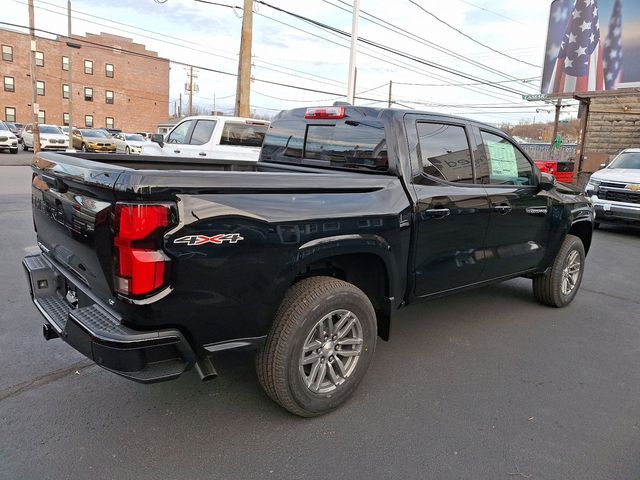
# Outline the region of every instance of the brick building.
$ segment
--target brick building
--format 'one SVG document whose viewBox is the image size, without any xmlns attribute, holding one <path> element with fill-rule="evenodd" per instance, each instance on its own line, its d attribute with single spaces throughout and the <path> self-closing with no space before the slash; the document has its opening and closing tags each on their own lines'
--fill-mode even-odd
<svg viewBox="0 0 640 480">
<path fill-rule="evenodd" d="M 36 38 L 36 60 L 37 100 L 40 110 L 40 123 L 68 125 L 69 95 L 73 97 L 73 125 L 80 127 L 117 128 L 126 131 L 155 131 L 156 125 L 167 117 L 169 106 L 169 61 L 128 38 L 104 33 L 97 35 L 73 36 L 72 43 L 81 47 L 68 49 L 66 36 L 54 39 Z M 31 88 L 29 55 L 30 39 L 27 34 L 0 28 L 1 57 L 0 62 L 0 80 L 4 83 L 0 90 L 0 119 L 25 123 L 31 122 Z M 72 91 L 68 84 L 70 49 L 72 53 Z"/>
</svg>

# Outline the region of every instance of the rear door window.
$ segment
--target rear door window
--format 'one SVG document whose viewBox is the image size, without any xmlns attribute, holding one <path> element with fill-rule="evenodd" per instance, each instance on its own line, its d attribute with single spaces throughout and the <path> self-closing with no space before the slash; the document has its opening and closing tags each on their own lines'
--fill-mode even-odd
<svg viewBox="0 0 640 480">
<path fill-rule="evenodd" d="M 474 183 L 473 167 L 470 147 L 464 126 L 429 122 L 417 122 L 418 144 L 420 157 L 422 164 L 422 172 L 427 175 L 451 182 L 468 183 Z"/>
<path fill-rule="evenodd" d="M 251 147 L 261 147 L 264 139 L 265 134 L 268 128 L 268 124 L 230 122 L 226 122 L 223 128 L 220 144 L 223 145 L 246 146 Z"/>
<path fill-rule="evenodd" d="M 192 133 L 191 138 L 189 143 L 192 145 L 202 145 L 208 143 L 211 139 L 216 124 L 216 120 L 198 120 Z"/>
<path fill-rule="evenodd" d="M 511 142 L 506 138 L 493 133 L 481 130 L 481 136 L 484 152 L 481 159 L 477 162 L 478 177 L 481 183 L 485 184 L 502 185 L 536 185 L 533 165 L 521 151 Z"/>
</svg>

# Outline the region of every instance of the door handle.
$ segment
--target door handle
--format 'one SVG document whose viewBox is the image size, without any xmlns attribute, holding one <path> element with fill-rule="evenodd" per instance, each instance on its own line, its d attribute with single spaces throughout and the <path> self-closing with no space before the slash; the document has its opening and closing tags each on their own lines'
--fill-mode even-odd
<svg viewBox="0 0 640 480">
<path fill-rule="evenodd" d="M 202 156 L 206 156 L 206 152 L 199 152 L 199 154 L 197 155 Z"/>
<path fill-rule="evenodd" d="M 501 214 L 507 214 L 511 212 L 512 211 L 512 207 L 510 205 L 506 204 L 503 204 L 492 207 L 495 212 L 496 211 Z"/>
<path fill-rule="evenodd" d="M 173 151 L 175 152 L 173 153 L 179 154 L 181 151 L 177 149 Z"/>
<path fill-rule="evenodd" d="M 450 215 L 450 209 L 446 208 L 437 208 L 433 209 L 428 209 L 424 211 L 425 215 L 430 217 L 437 218 L 444 218 Z"/>
</svg>

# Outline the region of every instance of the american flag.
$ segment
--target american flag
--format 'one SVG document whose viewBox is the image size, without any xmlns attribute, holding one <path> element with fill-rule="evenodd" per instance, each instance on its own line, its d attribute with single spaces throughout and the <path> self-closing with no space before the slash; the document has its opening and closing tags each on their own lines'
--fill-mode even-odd
<svg viewBox="0 0 640 480">
<path fill-rule="evenodd" d="M 622 47 L 621 43 L 622 23 L 622 19 L 621 0 L 615 0 L 613 12 L 610 20 L 608 32 L 604 43 L 603 52 L 603 61 L 605 84 L 606 90 L 617 89 L 617 84 L 621 81 L 622 73 Z"/>
<path fill-rule="evenodd" d="M 600 47 L 600 35 L 597 0 L 576 0 L 560 49 L 550 84 L 553 93 L 595 91 L 604 89 L 604 78 L 602 53 Z"/>
<path fill-rule="evenodd" d="M 550 84 L 551 78 L 558 56 L 560 49 L 567 27 L 569 18 L 576 0 L 554 0 L 551 5 L 551 9 L 549 19 L 548 32 L 542 82 L 542 93 L 550 93 Z"/>
</svg>

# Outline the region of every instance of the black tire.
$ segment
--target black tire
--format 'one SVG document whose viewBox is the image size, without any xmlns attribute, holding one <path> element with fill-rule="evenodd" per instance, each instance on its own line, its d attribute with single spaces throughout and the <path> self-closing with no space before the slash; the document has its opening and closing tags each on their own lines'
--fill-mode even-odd
<svg viewBox="0 0 640 480">
<path fill-rule="evenodd" d="M 18 148 L 14 148 L 16 149 L 11 149 L 10 152 L 12 154 L 17 154 L 18 152 Z"/>
<path fill-rule="evenodd" d="M 601 224 L 599 223 L 601 222 L 596 222 L 598 221 L 594 222 L 594 229 L 597 229 L 595 230 L 599 229 Z"/>
<path fill-rule="evenodd" d="M 128 146 L 125 148 L 125 154 L 129 155 L 130 154 L 130 150 Z"/>
<path fill-rule="evenodd" d="M 257 353 L 256 366 L 259 381 L 269 397 L 293 414 L 304 417 L 312 417 L 327 413 L 335 409 L 345 402 L 355 390 L 367 371 L 375 349 L 377 337 L 377 326 L 375 312 L 370 300 L 360 289 L 344 281 L 330 277 L 311 277 L 298 282 L 289 289 L 277 312 L 273 325 L 263 348 Z M 333 391 L 326 393 L 313 392 L 304 382 L 300 362 L 304 345 L 320 320 L 338 310 L 348 311 L 358 319 L 362 334 L 362 342 L 358 359 L 353 371 L 345 378 L 339 377 L 344 382 L 335 386 Z"/>
<path fill-rule="evenodd" d="M 87 144 L 82 143 L 81 146 L 81 151 L 84 152 L 88 152 L 86 145 Z"/>
<path fill-rule="evenodd" d="M 29 151 L 29 149 L 27 145 L 26 146 L 26 142 L 23 142 L 23 151 Z"/>
<path fill-rule="evenodd" d="M 567 235 L 556 257 L 550 270 L 545 274 L 540 274 L 533 277 L 533 290 L 536 300 L 542 304 L 559 308 L 564 307 L 573 300 L 579 289 L 584 272 L 585 260 L 585 253 L 583 244 L 580 238 L 573 235 Z M 576 280 L 573 282 L 573 286 L 568 293 L 563 292 L 563 278 L 569 257 L 573 252 L 577 252 L 580 263 Z"/>
</svg>

